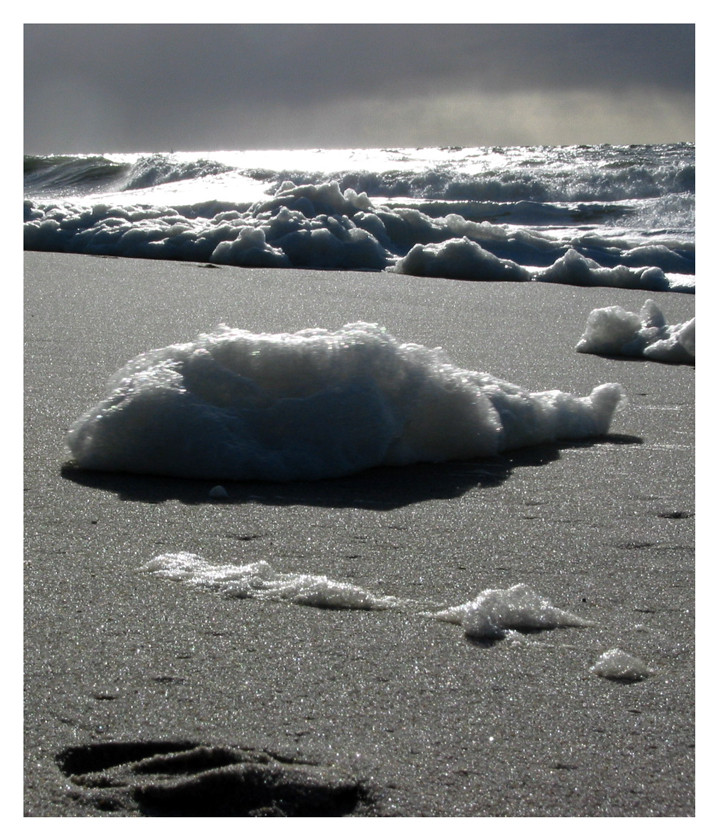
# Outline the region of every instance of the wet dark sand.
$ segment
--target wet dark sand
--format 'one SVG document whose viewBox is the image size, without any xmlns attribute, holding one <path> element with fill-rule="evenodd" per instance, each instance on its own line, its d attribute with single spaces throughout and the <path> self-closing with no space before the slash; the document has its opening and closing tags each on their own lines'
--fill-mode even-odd
<svg viewBox="0 0 718 840">
<path fill-rule="evenodd" d="M 467 283 L 372 274 L 211 268 L 190 264 L 31 253 L 25 254 L 25 814 L 29 816 L 99 816 L 273 814 L 413 816 L 691 816 L 694 809 L 694 368 L 576 354 L 573 350 L 591 309 L 616 303 L 635 311 L 653 296 L 672 324 L 693 317 L 694 296 L 533 284 Z M 138 352 L 195 337 L 222 322 L 260 332 L 338 325 L 355 320 L 379 321 L 400 339 L 444 347 L 457 364 L 497 375 L 533 390 L 553 388 L 585 394 L 600 382 L 621 381 L 630 400 L 604 441 L 527 450 L 488 462 L 371 471 L 356 477 L 306 484 L 226 484 L 230 500 L 215 503 L 208 496 L 211 483 L 63 471 L 65 430 L 100 396 L 107 377 Z M 267 560 L 280 571 L 322 574 L 386 594 L 456 605 L 483 590 L 525 583 L 558 606 L 596 622 L 593 628 L 553 630 L 487 645 L 472 644 L 456 626 L 396 612 L 330 611 L 277 603 L 231 600 L 137 572 L 155 554 L 188 550 L 218 562 Z M 657 673 L 640 683 L 618 683 L 589 672 L 601 652 L 617 647 L 642 658 Z"/>
</svg>

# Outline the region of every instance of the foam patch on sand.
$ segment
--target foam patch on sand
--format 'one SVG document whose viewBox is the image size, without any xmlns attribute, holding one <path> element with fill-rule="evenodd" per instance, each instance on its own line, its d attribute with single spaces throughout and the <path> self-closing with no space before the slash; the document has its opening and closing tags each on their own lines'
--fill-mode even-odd
<svg viewBox="0 0 718 840">
<path fill-rule="evenodd" d="M 507 589 L 487 589 L 469 602 L 453 607 L 427 609 L 427 605 L 411 600 L 376 594 L 350 583 L 335 581 L 321 575 L 277 572 L 266 560 L 239 566 L 231 564 L 215 565 L 194 554 L 181 552 L 158 555 L 142 567 L 141 571 L 231 597 L 291 602 L 300 605 L 334 609 L 386 610 L 392 609 L 415 613 L 430 618 L 460 625 L 468 638 L 491 640 L 503 638 L 511 631 L 527 632 L 567 627 L 592 627 L 591 622 L 556 607 L 522 583 Z"/>
<path fill-rule="evenodd" d="M 660 362 L 679 363 L 695 363 L 695 318 L 683 323 L 672 325 L 667 324 L 663 313 L 653 299 L 647 299 L 639 313 L 630 312 L 617 305 L 593 310 L 589 315 L 585 330 L 576 348 L 577 352 L 610 355 L 622 355 L 632 357 L 642 357 Z"/>
<path fill-rule="evenodd" d="M 164 554 L 156 557 L 140 569 L 168 579 L 186 583 L 193 586 L 217 592 L 228 597 L 285 601 L 301 605 L 333 609 L 383 610 L 397 607 L 401 603 L 398 599 L 374 594 L 350 583 L 333 581 L 325 576 L 277 572 L 266 560 L 243 565 L 213 565 L 194 553 L 181 552 L 174 554 Z"/>
<path fill-rule="evenodd" d="M 130 361 L 109 380 L 105 397 L 72 425 L 67 443 L 79 468 L 220 480 L 310 480 L 351 474 L 374 466 L 462 460 L 493 456 L 506 450 L 561 440 L 585 439 L 605 435 L 624 393 L 615 382 L 598 386 L 585 398 L 555 390 L 534 393 L 485 373 L 458 368 L 441 349 L 400 342 L 376 324 L 354 323 L 335 331 L 313 328 L 294 333 L 256 334 L 223 326 L 192 341 L 147 352 Z"/>
</svg>

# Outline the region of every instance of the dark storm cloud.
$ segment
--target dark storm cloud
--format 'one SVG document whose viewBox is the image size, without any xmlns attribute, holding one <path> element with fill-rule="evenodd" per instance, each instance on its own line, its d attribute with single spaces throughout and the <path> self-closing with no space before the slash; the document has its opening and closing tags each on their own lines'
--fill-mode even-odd
<svg viewBox="0 0 718 840">
<path fill-rule="evenodd" d="M 244 145 L 356 145 L 352 113 L 360 114 L 363 136 L 381 145 L 394 109 L 412 102 L 414 123 L 403 126 L 407 145 L 423 142 L 421 119 L 432 119 L 432 104 L 447 98 L 481 108 L 482 99 L 521 95 L 554 99 L 578 94 L 625 97 L 631 90 L 691 109 L 694 83 L 694 28 L 690 25 L 266 25 L 29 25 L 25 27 L 25 126 L 27 151 L 195 148 L 240 147 Z M 452 126 L 446 125 L 444 142 L 452 142 Z"/>
</svg>

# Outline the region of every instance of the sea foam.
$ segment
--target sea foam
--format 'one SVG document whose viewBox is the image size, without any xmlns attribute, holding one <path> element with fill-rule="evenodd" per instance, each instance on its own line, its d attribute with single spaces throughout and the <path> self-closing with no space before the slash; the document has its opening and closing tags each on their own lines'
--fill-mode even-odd
<svg viewBox="0 0 718 840">
<path fill-rule="evenodd" d="M 597 386 L 588 397 L 578 397 L 556 390 L 534 393 L 490 375 L 454 366 L 441 349 L 399 342 L 382 327 L 360 322 L 332 331 L 317 328 L 282 334 L 257 334 L 224 326 L 212 333 L 200 334 L 194 341 L 150 351 L 130 361 L 109 380 L 105 397 L 75 422 L 68 433 L 68 445 L 79 468 L 221 480 L 307 480 L 352 474 L 374 466 L 475 459 L 517 448 L 560 440 L 590 438 L 605 435 L 624 393 L 614 382 Z"/>
<path fill-rule="evenodd" d="M 378 610 L 396 608 L 400 603 L 399 599 L 388 596 L 376 595 L 356 585 L 332 580 L 325 576 L 302 573 L 284 573 L 276 571 L 266 560 L 242 565 L 230 564 L 214 565 L 197 555 L 187 552 L 158 555 L 140 569 L 170 580 L 185 582 L 192 586 L 217 592 L 228 597 L 264 600 L 285 601 L 301 605 L 332 609 Z"/>
<path fill-rule="evenodd" d="M 471 601 L 434 614 L 435 618 L 461 625 L 468 637 L 479 639 L 489 639 L 502 638 L 509 630 L 528 631 L 535 631 L 560 627 L 580 627 L 593 626 L 591 622 L 558 608 L 524 584 L 518 584 L 508 589 L 490 589 L 484 591 Z"/>
<path fill-rule="evenodd" d="M 656 673 L 642 660 L 618 648 L 614 648 L 604 652 L 590 669 L 592 673 L 603 678 L 620 682 L 638 682 Z"/>
<path fill-rule="evenodd" d="M 643 357 L 660 362 L 695 363 L 695 318 L 680 324 L 668 325 L 663 313 L 654 300 L 647 299 L 639 313 L 630 312 L 618 306 L 595 309 L 589 314 L 585 330 L 576 347 L 577 352 L 611 355 L 621 355 L 633 357 Z"/>
<path fill-rule="evenodd" d="M 383 271 L 475 281 L 533 281 L 695 293 L 695 156 L 692 144 L 654 146 L 611 146 L 229 151 L 225 152 L 25 157 L 24 247 L 28 250 L 194 261 L 248 267 Z"/>
<path fill-rule="evenodd" d="M 509 226 L 468 220 L 454 212 L 438 218 L 414 208 L 372 204 L 366 194 L 349 189 L 341 192 L 336 182 L 304 185 L 283 182 L 275 196 L 246 207 L 210 200 L 185 207 L 119 203 L 116 196 L 88 207 L 68 201 L 38 202 L 28 199 L 24 203 L 24 248 L 29 250 L 111 255 L 127 257 L 195 261 L 250 267 L 390 271 L 402 274 L 479 281 L 531 281 L 695 293 L 693 245 L 684 241 L 652 247 L 627 247 L 625 242 L 610 235 L 578 234 L 567 239 L 546 234 L 542 229 L 515 229 Z"/>
<path fill-rule="evenodd" d="M 160 554 L 141 567 L 140 571 L 226 596 L 244 599 L 279 601 L 327 609 L 368 610 L 396 610 L 462 626 L 466 637 L 489 641 L 503 638 L 513 632 L 528 632 L 555 629 L 561 627 L 592 627 L 594 623 L 554 606 L 549 601 L 522 583 L 506 589 L 486 589 L 470 602 L 447 608 L 429 607 L 413 600 L 375 594 L 354 584 L 333 580 L 325 576 L 302 573 L 285 573 L 275 570 L 266 560 L 243 565 L 210 563 L 200 556 L 187 552 Z"/>
</svg>

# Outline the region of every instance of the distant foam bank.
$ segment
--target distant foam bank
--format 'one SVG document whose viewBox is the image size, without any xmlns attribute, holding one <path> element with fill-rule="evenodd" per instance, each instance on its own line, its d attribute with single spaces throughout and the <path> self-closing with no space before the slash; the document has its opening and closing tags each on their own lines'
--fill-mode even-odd
<svg viewBox="0 0 718 840">
<path fill-rule="evenodd" d="M 487 374 L 456 367 L 441 349 L 400 342 L 380 326 L 359 322 L 334 331 L 316 328 L 293 333 L 259 334 L 223 326 L 192 341 L 146 352 L 130 361 L 110 379 L 104 398 L 75 422 L 69 431 L 68 444 L 76 465 L 83 469 L 220 480 L 311 480 L 352 474 L 374 466 L 475 459 L 522 447 L 556 441 L 598 437 L 606 434 L 624 391 L 615 382 L 597 386 L 588 396 L 579 397 L 556 390 L 534 393 Z"/>
<path fill-rule="evenodd" d="M 246 267 L 384 271 L 407 275 L 478 281 L 524 281 L 695 293 L 695 151 L 692 143 L 643 146 L 601 146 L 279 150 L 105 155 L 49 155 L 25 157 L 24 248 L 30 250 L 188 261 Z"/>
</svg>

